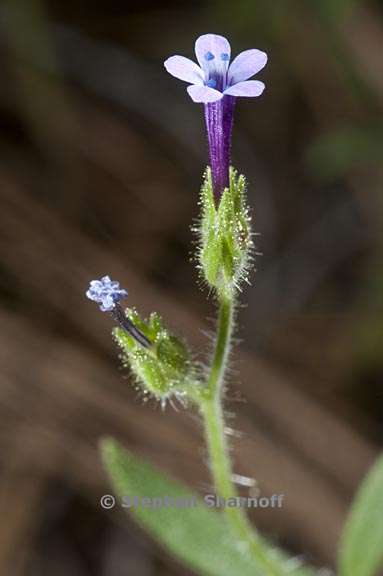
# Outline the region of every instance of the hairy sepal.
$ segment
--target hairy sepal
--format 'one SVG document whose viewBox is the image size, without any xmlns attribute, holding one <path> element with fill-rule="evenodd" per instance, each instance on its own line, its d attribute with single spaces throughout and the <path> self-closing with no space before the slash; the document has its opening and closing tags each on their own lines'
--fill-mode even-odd
<svg viewBox="0 0 383 576">
<path fill-rule="evenodd" d="M 244 176 L 238 174 L 235 169 L 230 168 L 230 187 L 225 189 L 218 203 L 214 197 L 210 169 L 208 168 L 205 174 L 201 194 L 201 217 L 198 229 L 199 237 L 199 248 L 198 257 L 201 273 L 208 285 L 216 291 L 219 297 L 232 298 L 243 282 L 247 280 L 253 247 L 251 228 L 251 221 L 246 201 L 246 182 Z"/>
<path fill-rule="evenodd" d="M 174 395 L 180 398 L 187 395 L 185 391 L 193 378 L 193 367 L 188 349 L 182 341 L 174 336 L 163 324 L 162 320 L 158 314 L 152 313 L 147 321 L 142 319 L 134 309 L 128 309 L 125 314 L 143 334 L 152 342 L 152 346 L 148 348 L 144 347 L 122 328 L 116 328 L 113 332 L 114 337 L 122 351 L 121 358 L 124 366 L 129 367 L 143 391 L 162 401 L 167 399 Z"/>
</svg>

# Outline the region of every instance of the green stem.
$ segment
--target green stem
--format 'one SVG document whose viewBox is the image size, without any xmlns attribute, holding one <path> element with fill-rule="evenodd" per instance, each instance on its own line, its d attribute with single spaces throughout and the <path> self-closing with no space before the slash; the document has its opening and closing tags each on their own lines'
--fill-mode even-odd
<svg viewBox="0 0 383 576">
<path fill-rule="evenodd" d="M 217 334 L 214 355 L 211 367 L 210 374 L 207 385 L 208 390 L 212 397 L 221 398 L 222 394 L 223 381 L 230 349 L 231 336 L 233 329 L 234 304 L 232 299 L 222 298 L 220 303 L 218 323 Z"/>
<path fill-rule="evenodd" d="M 220 304 L 216 343 L 205 395 L 200 400 L 200 407 L 204 422 L 205 432 L 209 455 L 211 470 L 218 495 L 225 499 L 238 497 L 238 493 L 232 481 L 232 471 L 225 434 L 225 428 L 222 402 L 224 377 L 228 358 L 233 327 L 234 303 L 232 299 L 222 298 Z M 240 540 L 247 544 L 250 552 L 263 571 L 264 575 L 273 576 L 281 575 L 282 571 L 267 554 L 259 537 L 252 527 L 242 507 L 223 507 L 227 518 Z"/>
</svg>

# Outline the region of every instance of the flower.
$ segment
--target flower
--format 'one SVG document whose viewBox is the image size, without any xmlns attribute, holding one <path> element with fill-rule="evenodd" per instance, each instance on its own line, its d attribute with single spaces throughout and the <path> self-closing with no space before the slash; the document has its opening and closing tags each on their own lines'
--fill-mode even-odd
<svg viewBox="0 0 383 576">
<path fill-rule="evenodd" d="M 127 290 L 121 289 L 118 281 L 112 281 L 109 276 L 105 276 L 98 280 L 92 280 L 86 293 L 86 296 L 90 299 L 100 304 L 100 311 L 110 311 L 114 310 L 118 302 L 128 296 Z"/>
<path fill-rule="evenodd" d="M 191 60 L 185 57 L 177 55 L 168 58 L 164 63 L 166 70 L 172 75 L 191 84 L 187 90 L 194 102 L 206 104 L 219 101 L 225 96 L 234 96 L 255 97 L 261 95 L 265 87 L 263 82 L 248 79 L 257 73 L 266 65 L 267 59 L 266 53 L 257 49 L 251 49 L 240 53 L 230 64 L 231 48 L 227 39 L 222 36 L 214 34 L 206 34 L 201 36 L 195 42 L 195 52 L 199 66 Z"/>
<path fill-rule="evenodd" d="M 241 53 L 230 63 L 231 50 L 229 42 L 223 36 L 212 34 L 205 34 L 196 39 L 195 50 L 199 66 L 190 59 L 177 55 L 168 58 L 164 63 L 166 70 L 174 76 L 189 83 L 187 90 L 194 102 L 205 104 L 205 119 L 208 137 L 210 162 L 214 195 L 219 200 L 225 188 L 229 187 L 230 154 L 234 107 L 235 101 L 237 96 L 253 97 L 260 96 L 266 86 L 261 81 L 248 80 L 266 65 L 267 59 L 267 54 L 257 49 L 247 50 Z"/>
<path fill-rule="evenodd" d="M 120 326 L 136 340 L 139 344 L 148 349 L 152 344 L 142 331 L 137 328 L 133 323 L 125 314 L 119 302 L 128 296 L 127 290 L 121 289 L 118 281 L 112 281 L 109 276 L 105 276 L 98 280 L 91 280 L 89 288 L 86 292 L 86 296 L 90 299 L 100 304 L 100 310 L 111 312 L 112 316 Z"/>
</svg>

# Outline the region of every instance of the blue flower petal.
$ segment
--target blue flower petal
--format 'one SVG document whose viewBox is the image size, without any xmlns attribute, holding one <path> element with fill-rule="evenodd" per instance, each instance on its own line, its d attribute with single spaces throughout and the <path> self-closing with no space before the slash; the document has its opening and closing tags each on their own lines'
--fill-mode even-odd
<svg viewBox="0 0 383 576">
<path fill-rule="evenodd" d="M 223 95 L 222 93 L 215 89 L 207 86 L 200 86 L 192 85 L 187 88 L 188 92 L 194 102 L 199 103 L 205 103 L 214 102 L 222 99 Z"/>
<path fill-rule="evenodd" d="M 204 81 L 204 73 L 200 67 L 196 63 L 189 59 L 185 57 L 176 55 L 169 58 L 163 63 L 166 69 L 170 74 L 179 79 L 185 81 L 189 83 L 202 85 Z"/>
<path fill-rule="evenodd" d="M 228 81 L 229 85 L 233 85 L 239 82 L 246 81 L 261 70 L 267 64 L 267 54 L 261 50 L 255 49 L 250 49 L 239 54 L 233 61 L 229 67 L 228 74 Z"/>
<path fill-rule="evenodd" d="M 250 80 L 248 81 L 240 82 L 227 88 L 224 92 L 225 95 L 229 95 L 239 97 L 256 97 L 261 95 L 265 88 L 265 84 L 263 82 Z"/>
<path fill-rule="evenodd" d="M 214 34 L 206 34 L 201 36 L 196 40 L 195 47 L 195 51 L 198 62 L 205 73 L 208 72 L 213 63 L 217 65 L 225 63 L 230 60 L 231 48 L 227 39 L 222 36 Z M 227 55 L 225 61 L 221 60 L 221 54 Z M 215 57 L 213 58 L 210 57 L 210 54 Z M 206 55 L 209 55 L 207 60 Z"/>
</svg>

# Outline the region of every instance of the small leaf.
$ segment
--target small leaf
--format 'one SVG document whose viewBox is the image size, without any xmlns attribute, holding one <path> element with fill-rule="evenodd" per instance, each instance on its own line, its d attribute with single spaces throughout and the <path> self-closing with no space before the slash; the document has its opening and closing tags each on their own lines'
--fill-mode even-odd
<svg viewBox="0 0 383 576">
<path fill-rule="evenodd" d="M 383 457 L 380 457 L 374 465 L 362 483 L 353 502 L 341 539 L 339 555 L 340 576 L 373 576 L 383 565 Z"/>
<path fill-rule="evenodd" d="M 232 576 L 237 573 L 243 576 L 265 576 L 266 572 L 248 554 L 232 532 L 223 513 L 211 509 L 204 505 L 201 498 L 187 487 L 168 478 L 149 464 L 125 450 L 114 439 L 104 439 L 101 444 L 101 451 L 104 465 L 109 475 L 115 491 L 119 498 L 135 496 L 139 502 L 144 498 L 160 498 L 163 503 L 164 497 L 186 499 L 190 502 L 192 498 L 197 502 L 197 506 L 180 508 L 167 506 L 148 507 L 140 506 L 130 507 L 129 511 L 137 522 L 172 553 L 198 573 L 207 576 Z M 312 576 L 311 570 L 302 567 L 293 560 L 289 560 L 276 549 L 265 545 L 264 549 L 278 568 L 274 574 L 287 575 Z"/>
</svg>

